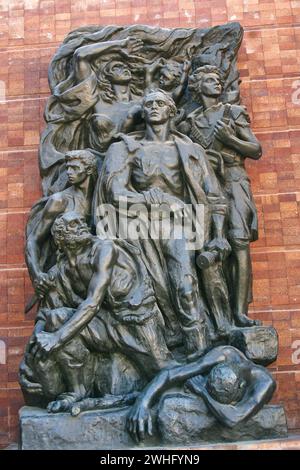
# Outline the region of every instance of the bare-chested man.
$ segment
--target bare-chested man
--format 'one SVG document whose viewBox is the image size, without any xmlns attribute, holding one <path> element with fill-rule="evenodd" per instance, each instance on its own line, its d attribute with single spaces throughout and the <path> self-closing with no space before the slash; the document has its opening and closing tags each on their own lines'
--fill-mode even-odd
<svg viewBox="0 0 300 470">
<path fill-rule="evenodd" d="M 126 200 L 130 208 L 134 204 L 143 204 L 149 211 L 153 205 L 164 204 L 172 208 L 184 209 L 188 204 L 195 209 L 197 205 L 205 206 L 207 216 L 204 222 L 205 241 L 211 250 L 218 250 L 222 257 L 230 250 L 229 244 L 223 236 L 223 226 L 226 207 L 216 179 L 206 162 L 202 148 L 183 135 L 171 130 L 171 121 L 176 112 L 175 103 L 169 94 L 161 90 L 155 90 L 147 93 L 143 101 L 142 109 L 147 131 L 123 137 L 123 141 L 110 145 L 103 167 L 96 204 L 111 203 L 117 208 L 120 202 Z M 156 252 L 160 252 L 160 262 L 154 260 L 154 249 L 148 257 L 150 267 L 153 271 L 154 283 L 159 284 L 161 277 L 159 271 L 164 271 L 168 277 L 171 295 L 185 341 L 186 352 L 190 355 L 202 353 L 208 345 L 207 323 L 199 290 L 198 281 L 195 265 L 195 250 L 188 249 L 188 240 L 183 236 L 178 238 L 174 237 L 174 225 L 171 219 L 171 232 L 168 238 L 161 238 L 156 245 Z M 210 305 L 218 304 L 214 312 L 219 331 L 227 331 L 230 327 L 230 319 L 226 309 L 226 283 L 215 278 L 219 275 L 208 268 L 205 275 L 214 278 L 214 282 L 205 282 L 206 293 Z M 141 240 L 142 252 L 145 258 L 150 244 Z M 165 295 L 160 291 L 157 298 L 159 303 Z"/>
</svg>

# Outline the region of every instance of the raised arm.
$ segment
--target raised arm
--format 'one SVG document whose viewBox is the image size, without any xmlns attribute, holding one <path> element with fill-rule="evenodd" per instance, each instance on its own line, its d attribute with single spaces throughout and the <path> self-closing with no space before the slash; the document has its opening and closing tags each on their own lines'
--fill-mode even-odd
<svg viewBox="0 0 300 470">
<path fill-rule="evenodd" d="M 191 68 L 191 61 L 186 60 L 183 64 L 182 71 L 182 73 L 179 84 L 173 92 L 172 95 L 173 100 L 177 103 L 178 103 L 184 92 L 185 87 L 187 82 L 189 72 Z"/>
<path fill-rule="evenodd" d="M 145 90 L 150 89 L 153 84 L 155 75 L 159 69 L 160 70 L 164 65 L 166 61 L 162 58 L 160 58 L 153 63 L 149 65 L 150 64 L 145 65 L 144 69 L 145 71 Z"/>
<path fill-rule="evenodd" d="M 58 215 L 65 211 L 66 201 L 60 192 L 49 198 L 43 210 L 40 220 L 36 225 L 28 237 L 26 243 L 25 256 L 31 279 L 35 287 L 38 296 L 42 297 L 44 293 L 42 287 L 39 282 L 40 278 L 44 275 L 46 276 L 40 263 L 41 250 L 43 243 L 49 236 L 53 223 Z"/>
<path fill-rule="evenodd" d="M 77 49 L 74 54 L 74 59 L 75 75 L 78 81 L 81 81 L 85 79 L 90 75 L 92 70 L 91 67 L 90 62 L 96 58 L 102 55 L 110 53 L 118 53 L 123 48 L 127 48 L 128 53 L 133 53 L 139 51 L 143 45 L 143 43 L 141 40 L 130 37 L 123 40 L 118 40 L 103 42 L 98 42 L 83 46 Z"/>
</svg>

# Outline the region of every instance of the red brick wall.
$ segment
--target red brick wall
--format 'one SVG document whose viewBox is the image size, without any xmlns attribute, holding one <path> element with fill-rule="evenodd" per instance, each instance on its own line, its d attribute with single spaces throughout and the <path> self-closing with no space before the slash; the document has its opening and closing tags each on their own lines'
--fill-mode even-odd
<svg viewBox="0 0 300 470">
<path fill-rule="evenodd" d="M 280 338 L 280 352 L 278 360 L 271 368 L 279 382 L 274 402 L 283 402 L 287 412 L 290 431 L 300 428 L 300 365 L 296 347 L 300 348 L 300 190 L 300 91 L 300 38 L 300 0 L 65 0 L 0 0 L 0 237 L 0 381 L 0 448 L 17 439 L 18 421 L 17 412 L 23 401 L 18 384 L 17 372 L 25 344 L 32 329 L 33 315 L 24 319 L 24 304 L 31 292 L 23 256 L 24 226 L 29 209 L 40 196 L 40 185 L 37 161 L 37 152 L 40 131 L 43 127 L 43 111 L 48 94 L 47 75 L 48 64 L 58 45 L 70 30 L 89 24 L 122 24 L 143 23 L 165 27 L 206 27 L 231 21 L 240 21 L 245 29 L 245 37 L 239 56 L 239 68 L 243 79 L 242 96 L 253 117 L 253 126 L 264 147 L 263 159 L 248 166 L 259 211 L 260 221 L 260 240 L 253 245 L 255 301 L 252 308 L 255 316 L 276 327 Z M 3 344 L 6 348 L 6 362 L 3 356 Z"/>
</svg>

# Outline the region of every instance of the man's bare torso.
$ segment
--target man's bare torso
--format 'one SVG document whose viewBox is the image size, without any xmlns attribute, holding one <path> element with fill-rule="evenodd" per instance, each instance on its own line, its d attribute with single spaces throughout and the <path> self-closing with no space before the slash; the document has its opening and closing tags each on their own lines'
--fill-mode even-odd
<svg viewBox="0 0 300 470">
<path fill-rule="evenodd" d="M 136 190 L 140 192 L 149 190 L 153 188 L 159 188 L 164 192 L 184 200 L 184 184 L 182 176 L 182 171 L 180 158 L 174 141 L 163 142 L 165 143 L 144 141 L 139 142 L 141 143 L 141 151 L 137 152 L 132 173 L 132 181 Z"/>
<path fill-rule="evenodd" d="M 144 284 L 140 286 L 140 278 L 136 263 L 132 259 L 125 251 L 118 247 L 117 250 L 117 258 L 113 268 L 109 285 L 106 295 L 105 302 L 110 308 L 114 308 L 115 304 L 128 304 L 132 302 L 139 292 L 141 304 L 148 299 L 153 296 L 153 289 L 145 272 L 142 277 Z M 114 243 L 108 241 L 104 242 L 94 237 L 92 243 L 87 246 L 80 254 L 76 254 L 71 261 L 67 262 L 65 273 L 71 281 L 72 288 L 77 295 L 83 299 L 87 298 L 89 286 L 95 269 L 95 263 L 98 258 L 95 253 L 102 249 L 102 243 Z"/>
</svg>

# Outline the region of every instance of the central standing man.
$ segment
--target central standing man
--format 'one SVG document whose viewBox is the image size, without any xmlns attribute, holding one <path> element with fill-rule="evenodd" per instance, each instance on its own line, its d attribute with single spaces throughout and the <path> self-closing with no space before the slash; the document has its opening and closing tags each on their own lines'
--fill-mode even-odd
<svg viewBox="0 0 300 470">
<path fill-rule="evenodd" d="M 225 201 L 220 191 L 218 183 L 206 161 L 203 149 L 188 138 L 172 129 L 172 119 L 176 113 L 176 106 L 172 98 L 162 90 L 148 91 L 143 100 L 142 111 L 146 126 L 145 131 L 123 136 L 122 141 L 110 145 L 98 183 L 98 189 L 95 200 L 96 210 L 96 224 L 98 222 L 97 211 L 101 204 L 112 204 L 117 210 L 120 202 L 126 200 L 129 209 L 134 204 L 143 205 L 149 212 L 154 205 L 164 205 L 173 210 L 174 206 L 182 210 L 189 204 L 195 212 L 197 204 L 204 206 L 204 220 L 203 224 L 205 248 L 218 253 L 221 260 L 230 250 L 229 244 L 223 236 L 223 228 L 226 209 Z M 169 239 L 139 239 L 138 243 L 145 263 L 151 275 L 159 304 L 164 315 L 168 317 L 168 310 L 174 310 L 183 336 L 186 354 L 191 358 L 203 353 L 210 343 L 209 332 L 211 325 L 200 290 L 195 261 L 197 251 L 189 248 L 188 241 L 185 235 L 178 239 L 174 238 L 175 213 L 170 221 L 171 229 Z M 206 299 L 209 306 L 216 303 L 215 326 L 221 330 L 229 330 L 231 321 L 227 310 L 228 296 L 225 282 L 215 265 L 206 270 L 203 280 Z"/>
</svg>

